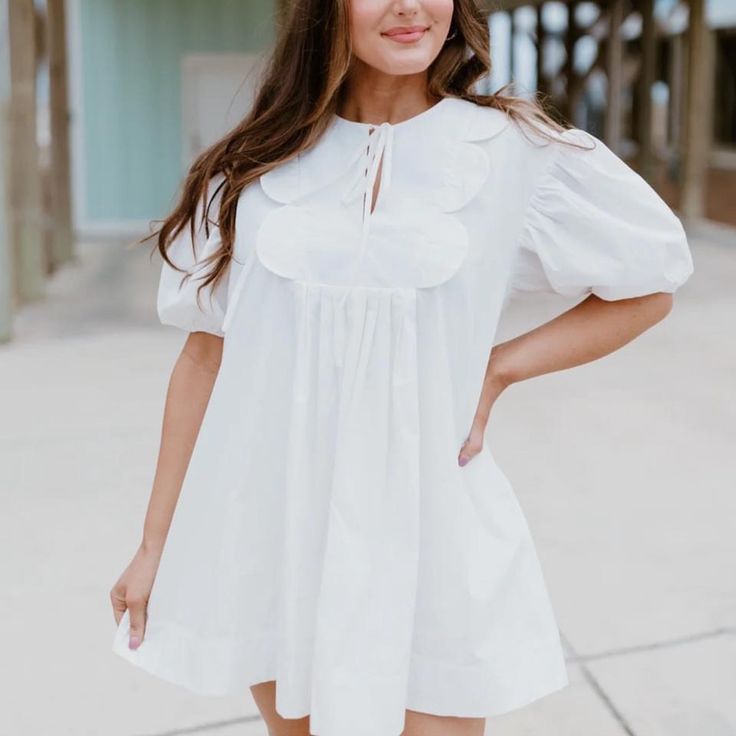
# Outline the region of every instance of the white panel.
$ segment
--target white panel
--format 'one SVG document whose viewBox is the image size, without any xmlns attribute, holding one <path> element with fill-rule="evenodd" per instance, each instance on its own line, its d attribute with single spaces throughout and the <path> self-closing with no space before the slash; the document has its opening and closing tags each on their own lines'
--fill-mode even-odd
<svg viewBox="0 0 736 736">
<path fill-rule="evenodd" d="M 188 168 L 194 158 L 208 146 L 216 141 L 236 125 L 250 110 L 264 59 L 261 54 L 251 53 L 229 54 L 189 54 L 182 58 L 182 98 L 183 118 L 182 133 L 184 137 L 182 148 L 184 168 Z"/>
</svg>

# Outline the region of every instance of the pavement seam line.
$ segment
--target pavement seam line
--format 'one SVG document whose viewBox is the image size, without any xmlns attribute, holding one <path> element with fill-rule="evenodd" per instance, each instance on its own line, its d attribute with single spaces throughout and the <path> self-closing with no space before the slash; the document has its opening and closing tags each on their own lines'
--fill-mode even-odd
<svg viewBox="0 0 736 736">
<path fill-rule="evenodd" d="M 584 679 L 594 692 L 612 717 L 627 736 L 638 736 L 623 714 L 616 706 L 612 699 L 608 694 L 588 667 L 584 660 L 578 658 L 569 640 L 561 634 L 565 646 L 572 655 L 569 661 L 573 661 L 577 663 Z"/>
<path fill-rule="evenodd" d="M 257 722 L 262 720 L 261 715 L 252 715 L 250 716 L 244 716 L 231 719 L 211 722 L 184 728 L 146 734 L 143 736 L 183 736 L 187 734 L 196 734 L 215 729 L 225 728 L 230 726 L 239 724 Z"/>
<path fill-rule="evenodd" d="M 612 657 L 622 656 L 661 649 L 667 649 L 685 645 L 709 639 L 736 635 L 736 628 L 725 627 L 718 629 L 651 643 L 602 651 L 597 653 L 579 655 L 575 654 L 566 658 L 567 662 L 582 663 L 600 660 Z"/>
<path fill-rule="evenodd" d="M 580 669 L 584 678 L 596 694 L 623 731 L 628 736 L 637 736 L 635 731 L 624 716 L 615 705 L 610 697 L 603 688 L 596 678 L 585 664 L 581 664 Z"/>
</svg>

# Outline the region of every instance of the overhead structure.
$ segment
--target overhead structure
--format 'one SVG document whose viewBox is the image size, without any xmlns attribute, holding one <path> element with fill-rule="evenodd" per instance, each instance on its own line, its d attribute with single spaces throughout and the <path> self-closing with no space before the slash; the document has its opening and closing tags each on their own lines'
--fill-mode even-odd
<svg viewBox="0 0 736 736">
<path fill-rule="evenodd" d="M 715 33 L 707 25 L 705 0 L 681 0 L 665 7 L 659 17 L 655 14 L 657 0 L 481 0 L 479 5 L 485 13 L 508 13 L 511 31 L 510 46 L 516 48 L 514 34 L 529 33 L 536 48 L 536 87 L 550 103 L 552 113 L 579 127 L 591 128 L 618 154 L 629 158 L 643 176 L 654 184 L 661 178 L 663 170 L 675 176 L 681 215 L 687 219 L 706 216 L 708 176 L 713 144 L 713 110 L 716 75 Z M 566 23 L 564 29 L 546 27 L 544 9 L 553 5 L 561 16 L 560 5 L 566 6 Z M 580 45 L 583 39 L 595 42 L 598 50 L 587 70 L 581 70 Z M 523 7 L 531 10 L 537 20 L 533 35 L 514 20 Z M 596 108 L 588 82 L 596 75 L 605 82 L 605 95 Z M 551 39 L 556 45 L 562 60 L 551 73 L 549 64 Z M 510 55 L 511 79 L 516 79 L 515 57 Z M 582 5 L 591 21 L 586 25 L 580 21 Z M 598 13 L 589 12 L 592 5 Z"/>
</svg>

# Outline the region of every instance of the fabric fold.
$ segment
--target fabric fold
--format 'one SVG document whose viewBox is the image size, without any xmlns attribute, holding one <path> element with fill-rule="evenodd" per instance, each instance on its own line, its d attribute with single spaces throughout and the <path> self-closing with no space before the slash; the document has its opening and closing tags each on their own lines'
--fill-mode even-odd
<svg viewBox="0 0 736 736">
<path fill-rule="evenodd" d="M 579 129 L 563 131 L 561 139 L 585 147 L 579 148 L 555 142 L 556 149 L 529 202 L 513 282 L 513 289 L 549 291 L 572 297 L 593 293 L 603 299 L 611 300 L 636 297 L 659 291 L 674 292 L 693 274 L 693 261 L 681 221 L 647 182 L 597 138 Z"/>
<path fill-rule="evenodd" d="M 208 199 L 212 198 L 208 213 L 208 223 L 202 221 L 204 202 L 200 201 L 195 217 L 194 238 L 188 225 L 173 239 L 168 248 L 167 255 L 174 264 L 185 271 L 178 271 L 164 262 L 161 269 L 157 297 L 157 311 L 160 323 L 191 331 L 204 331 L 220 336 L 225 335 L 222 327 L 228 299 L 228 274 L 222 277 L 214 289 L 210 286 L 203 288 L 197 300 L 197 289 L 202 283 L 201 278 L 212 267 L 203 261 L 219 249 L 222 243 L 219 227 L 213 218 L 218 214 L 220 197 L 219 188 L 222 178 L 217 176 L 210 182 Z M 216 192 L 213 199 L 212 191 Z"/>
<path fill-rule="evenodd" d="M 419 435 L 416 385 L 416 304 L 413 290 L 347 289 L 293 282 L 297 351 L 289 433 L 286 444 L 285 523 L 280 589 L 276 708 L 284 717 L 299 717 L 310 712 L 313 731 L 328 736 L 341 734 L 350 712 L 363 714 L 353 730 L 358 736 L 400 733 L 404 716 L 403 696 L 408 685 L 419 548 Z M 304 526 L 310 503 L 324 510 L 314 525 Z"/>
</svg>

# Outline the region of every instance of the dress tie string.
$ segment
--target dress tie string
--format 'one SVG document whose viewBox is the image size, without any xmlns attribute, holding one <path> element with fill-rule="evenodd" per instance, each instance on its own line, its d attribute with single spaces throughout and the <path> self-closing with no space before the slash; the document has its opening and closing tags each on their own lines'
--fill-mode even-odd
<svg viewBox="0 0 736 736">
<path fill-rule="evenodd" d="M 385 122 L 371 128 L 367 144 L 362 142 L 354 155 L 350 157 L 349 165 L 353 165 L 357 159 L 362 164 L 356 168 L 356 172 L 342 198 L 342 202 L 350 202 L 362 194 L 364 199 L 362 222 L 362 242 L 364 242 L 368 232 L 373 194 L 379 166 L 383 157 L 383 161 L 376 204 L 384 198 L 390 186 L 391 180 L 392 149 L 394 129 L 392 124 Z"/>
</svg>

